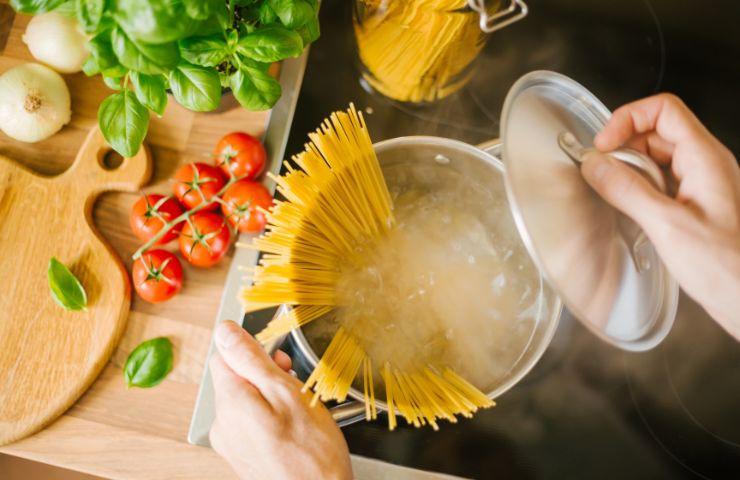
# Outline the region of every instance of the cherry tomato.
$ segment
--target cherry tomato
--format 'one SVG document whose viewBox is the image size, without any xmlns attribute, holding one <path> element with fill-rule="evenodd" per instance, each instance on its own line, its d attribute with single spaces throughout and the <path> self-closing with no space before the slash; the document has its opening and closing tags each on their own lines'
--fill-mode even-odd
<svg viewBox="0 0 740 480">
<path fill-rule="evenodd" d="M 181 263 L 173 253 L 160 249 L 147 251 L 134 261 L 132 275 L 135 289 L 141 298 L 148 302 L 157 303 L 168 300 L 180 291 L 182 286 L 183 272 Z"/>
<path fill-rule="evenodd" d="M 132 231 L 141 241 L 148 241 L 164 227 L 165 223 L 173 220 L 184 212 L 176 199 L 157 194 L 143 195 L 133 206 L 129 218 Z M 163 245 L 175 239 L 180 232 L 183 223 L 179 223 L 173 227 L 156 242 L 157 245 Z"/>
<path fill-rule="evenodd" d="M 229 223 L 241 232 L 259 232 L 263 230 L 266 223 L 265 214 L 257 208 L 269 209 L 272 206 L 273 200 L 268 190 L 260 183 L 253 181 L 245 180 L 241 180 L 231 185 L 223 195 L 221 207 L 223 213 Z"/>
<path fill-rule="evenodd" d="M 173 192 L 183 205 L 191 209 L 201 204 L 204 200 L 208 201 L 220 191 L 224 187 L 226 180 L 223 174 L 219 168 L 203 163 L 196 162 L 188 164 L 180 168 L 175 174 L 174 179 Z M 204 209 L 209 210 L 216 209 L 219 205 L 215 202 L 212 202 Z"/>
<path fill-rule="evenodd" d="M 181 253 L 188 262 L 199 267 L 210 267 L 217 263 L 227 252 L 230 244 L 231 234 L 223 217 L 214 213 L 206 212 L 199 212 L 191 217 L 189 222 L 185 223 L 179 238 L 179 245 Z"/>
<path fill-rule="evenodd" d="M 261 142 L 249 134 L 242 132 L 234 132 L 226 135 L 219 141 L 214 151 L 216 165 L 220 166 L 227 177 L 233 176 L 237 178 L 250 180 L 255 179 L 261 174 L 264 169 L 266 162 L 266 152 Z"/>
</svg>

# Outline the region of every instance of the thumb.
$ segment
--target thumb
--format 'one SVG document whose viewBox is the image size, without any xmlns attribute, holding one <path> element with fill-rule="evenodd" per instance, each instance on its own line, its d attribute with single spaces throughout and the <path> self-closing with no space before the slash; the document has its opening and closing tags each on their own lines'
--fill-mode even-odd
<svg viewBox="0 0 740 480">
<path fill-rule="evenodd" d="M 590 152 L 583 156 L 581 171 L 585 180 L 604 200 L 635 221 L 647 232 L 662 221 L 671 203 L 670 199 L 658 190 L 640 173 L 626 164 L 608 155 L 598 152 Z"/>
<path fill-rule="evenodd" d="M 247 380 L 261 391 L 273 382 L 275 377 L 285 374 L 267 354 L 259 342 L 241 327 L 232 321 L 225 321 L 218 325 L 215 334 L 215 343 L 225 363 L 238 375 Z"/>
</svg>

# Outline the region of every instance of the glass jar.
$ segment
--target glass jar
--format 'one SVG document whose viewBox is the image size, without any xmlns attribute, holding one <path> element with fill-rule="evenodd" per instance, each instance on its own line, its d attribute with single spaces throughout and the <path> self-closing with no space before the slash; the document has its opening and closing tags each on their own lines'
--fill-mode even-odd
<svg viewBox="0 0 740 480">
<path fill-rule="evenodd" d="M 485 43 L 487 32 L 500 28 L 526 15 L 526 6 L 519 0 L 355 0 L 354 27 L 363 79 L 375 90 L 394 100 L 413 103 L 427 103 L 446 97 L 463 87 L 471 77 L 475 60 Z"/>
</svg>

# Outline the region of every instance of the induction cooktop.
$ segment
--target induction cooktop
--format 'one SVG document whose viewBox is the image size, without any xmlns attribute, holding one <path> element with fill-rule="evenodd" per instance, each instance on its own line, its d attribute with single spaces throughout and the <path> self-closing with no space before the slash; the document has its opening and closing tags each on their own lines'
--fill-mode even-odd
<svg viewBox="0 0 740 480">
<path fill-rule="evenodd" d="M 601 342 L 564 311 L 553 342 L 535 369 L 517 386 L 497 400 L 498 406 L 455 424 L 443 424 L 439 432 L 403 426 L 389 433 L 385 416 L 343 428 L 352 453 L 410 467 L 475 478 L 739 478 L 740 459 L 740 345 L 717 326 L 701 308 L 682 293 L 674 329 L 659 347 L 644 353 L 626 353 Z M 440 135 L 478 144 L 498 136 L 499 116 L 508 87 L 525 72 L 542 69 L 557 71 L 576 79 L 612 108 L 659 91 L 670 90 L 680 95 L 731 149 L 739 149 L 735 118 L 738 101 L 740 42 L 736 27 L 740 14 L 735 0 L 706 3 L 670 0 L 585 1 L 581 0 L 529 0 L 529 15 L 523 20 L 491 35 L 472 81 L 462 91 L 434 105 L 418 107 L 397 104 L 365 89 L 359 80 L 351 20 L 353 1 L 325 0 L 321 14 L 322 36 L 312 47 L 285 156 L 301 151 L 308 132 L 313 131 L 327 114 L 354 102 L 365 114 L 374 141 L 405 135 Z M 256 333 L 270 317 L 270 312 L 244 317 L 244 327 Z M 300 358 L 294 362 L 300 376 L 307 375 Z"/>
</svg>

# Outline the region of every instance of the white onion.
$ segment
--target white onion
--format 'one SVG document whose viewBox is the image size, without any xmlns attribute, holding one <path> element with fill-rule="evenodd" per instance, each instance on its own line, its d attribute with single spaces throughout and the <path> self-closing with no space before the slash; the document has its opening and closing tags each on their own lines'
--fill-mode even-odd
<svg viewBox="0 0 740 480">
<path fill-rule="evenodd" d="M 27 45 L 34 58 L 62 73 L 72 73 L 81 71 L 83 64 L 89 55 L 87 44 L 88 38 L 80 29 L 75 19 L 54 12 L 50 12 L 34 16 L 30 21 L 23 36 L 23 40 Z"/>
<path fill-rule="evenodd" d="M 70 96 L 69 91 L 63 79 L 58 73 L 43 65 L 32 63 L 28 63 L 13 68 L 0 75 L 0 129 L 12 138 L 26 142 L 36 142 L 47 138 L 57 132 L 71 119 Z"/>
</svg>

